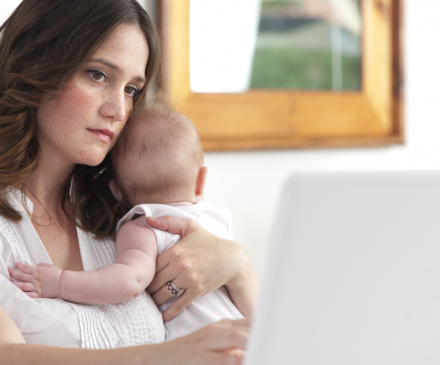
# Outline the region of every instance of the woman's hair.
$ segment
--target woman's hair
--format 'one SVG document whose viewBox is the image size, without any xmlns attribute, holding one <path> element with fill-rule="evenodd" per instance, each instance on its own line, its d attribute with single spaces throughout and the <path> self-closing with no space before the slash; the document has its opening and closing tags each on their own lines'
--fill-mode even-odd
<svg viewBox="0 0 440 365">
<path fill-rule="evenodd" d="M 36 118 L 38 107 L 58 94 L 65 85 L 70 82 L 91 56 L 107 39 L 120 24 L 135 24 L 145 35 L 149 48 L 149 58 L 145 73 L 147 81 L 145 87 L 135 100 L 135 104 L 146 99 L 147 92 L 157 86 L 160 73 L 160 40 L 155 26 L 137 0 L 24 0 L 0 28 L 0 197 L 2 197 L 13 188 L 23 189 L 31 174 L 37 168 L 40 149 L 37 133 Z M 109 164 L 109 155 L 99 166 L 77 165 L 71 177 L 67 180 L 60 197 L 63 208 L 71 193 L 74 206 L 73 218 L 81 228 L 93 232 L 99 237 L 114 234 L 114 213 L 119 209 L 107 186 L 109 178 L 106 168 Z M 21 214 L 0 198 L 0 214 L 10 220 L 17 221 L 21 219 Z"/>
</svg>

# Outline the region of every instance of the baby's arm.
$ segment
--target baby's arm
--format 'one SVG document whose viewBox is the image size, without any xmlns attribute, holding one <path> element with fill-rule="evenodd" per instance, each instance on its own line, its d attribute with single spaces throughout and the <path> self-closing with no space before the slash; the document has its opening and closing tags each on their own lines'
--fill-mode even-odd
<svg viewBox="0 0 440 365">
<path fill-rule="evenodd" d="M 116 240 L 117 256 L 114 264 L 105 266 L 93 271 L 81 271 L 81 272 L 62 270 L 53 265 L 41 264 L 37 266 L 17 264 L 17 268 L 21 271 L 10 270 L 11 276 L 21 282 L 14 282 L 19 288 L 27 292 L 29 296 L 48 298 L 58 297 L 70 301 L 93 304 L 110 303 L 117 303 L 129 300 L 141 294 L 153 279 L 155 272 L 155 266 L 157 255 L 157 243 L 155 234 L 145 223 L 145 216 L 129 222 L 121 227 Z"/>
</svg>

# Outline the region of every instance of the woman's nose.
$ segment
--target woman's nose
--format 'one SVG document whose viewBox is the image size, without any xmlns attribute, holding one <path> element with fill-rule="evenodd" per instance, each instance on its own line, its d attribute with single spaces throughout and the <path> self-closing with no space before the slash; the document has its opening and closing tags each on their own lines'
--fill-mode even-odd
<svg viewBox="0 0 440 365">
<path fill-rule="evenodd" d="M 103 117 L 109 117 L 114 119 L 114 121 L 121 121 L 125 120 L 127 109 L 125 97 L 125 93 L 123 92 L 114 92 L 110 94 L 108 98 L 104 102 L 101 108 L 101 113 Z"/>
</svg>

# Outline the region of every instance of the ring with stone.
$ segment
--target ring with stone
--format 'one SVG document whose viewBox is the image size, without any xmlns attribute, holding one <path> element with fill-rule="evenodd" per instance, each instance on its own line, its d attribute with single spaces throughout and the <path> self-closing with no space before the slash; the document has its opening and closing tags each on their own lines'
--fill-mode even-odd
<svg viewBox="0 0 440 365">
<path fill-rule="evenodd" d="M 176 287 L 172 281 L 168 281 L 170 282 L 167 282 L 167 286 L 169 291 L 174 295 L 178 296 L 178 297 L 182 295 L 185 289 L 180 289 Z"/>
</svg>

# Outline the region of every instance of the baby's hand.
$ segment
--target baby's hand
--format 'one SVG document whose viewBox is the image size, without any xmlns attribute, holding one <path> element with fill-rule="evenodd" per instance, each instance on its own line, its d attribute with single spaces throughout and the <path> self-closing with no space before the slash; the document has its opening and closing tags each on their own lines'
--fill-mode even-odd
<svg viewBox="0 0 440 365">
<path fill-rule="evenodd" d="M 59 297 L 59 289 L 62 272 L 63 271 L 54 265 L 43 263 L 38 264 L 37 266 L 24 264 L 20 263 L 16 263 L 16 268 L 19 270 L 8 269 L 10 276 L 16 280 L 11 282 L 24 292 L 31 298 L 54 298 Z"/>
</svg>

